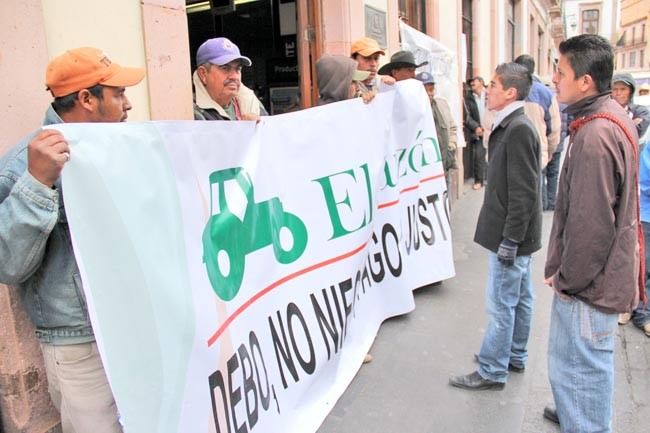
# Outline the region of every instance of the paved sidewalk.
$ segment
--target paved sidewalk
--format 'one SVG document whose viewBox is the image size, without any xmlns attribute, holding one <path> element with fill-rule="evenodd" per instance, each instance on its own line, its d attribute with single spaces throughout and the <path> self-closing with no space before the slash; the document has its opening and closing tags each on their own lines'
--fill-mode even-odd
<svg viewBox="0 0 650 433">
<path fill-rule="evenodd" d="M 511 374 L 503 391 L 468 391 L 448 386 L 448 376 L 468 373 L 477 369 L 472 356 L 479 350 L 487 320 L 484 308 L 484 286 L 487 270 L 487 252 L 472 241 L 477 218 L 483 197 L 483 190 L 470 191 L 455 203 L 452 212 L 456 277 L 436 286 L 428 286 L 415 291 L 416 309 L 409 314 L 384 321 L 371 351 L 375 360 L 363 366 L 321 427 L 318 433 L 434 433 L 438 432 L 469 433 L 554 433 L 560 431 L 558 426 L 542 418 L 542 409 L 552 398 L 546 370 L 546 354 L 552 294 L 550 288 L 543 286 L 543 269 L 546 253 L 545 248 L 533 256 L 533 274 L 536 296 L 532 332 L 529 345 L 529 359 L 525 374 Z M 645 433 L 650 431 L 650 339 L 631 324 L 618 328 L 616 353 L 616 376 L 614 432 Z M 553 214 L 545 212 L 543 239 L 548 239 Z"/>
</svg>

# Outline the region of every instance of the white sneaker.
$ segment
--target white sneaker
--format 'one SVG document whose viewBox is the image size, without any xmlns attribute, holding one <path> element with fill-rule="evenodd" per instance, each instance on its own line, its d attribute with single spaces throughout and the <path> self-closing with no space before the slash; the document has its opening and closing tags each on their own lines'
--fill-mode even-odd
<svg viewBox="0 0 650 433">
<path fill-rule="evenodd" d="M 618 324 L 620 325 L 624 325 L 628 323 L 631 319 L 631 317 L 632 317 L 630 313 L 621 313 L 623 314 L 619 314 L 618 320 Z"/>
</svg>

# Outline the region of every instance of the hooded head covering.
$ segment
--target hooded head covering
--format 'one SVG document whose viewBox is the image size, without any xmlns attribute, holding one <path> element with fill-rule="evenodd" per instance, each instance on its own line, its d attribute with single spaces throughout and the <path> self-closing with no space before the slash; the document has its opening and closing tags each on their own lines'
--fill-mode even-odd
<svg viewBox="0 0 650 433">
<path fill-rule="evenodd" d="M 615 74 L 612 79 L 612 84 L 613 84 L 617 82 L 621 82 L 631 88 L 631 92 L 632 96 L 635 93 L 635 89 L 636 85 L 635 80 L 630 73 L 619 73 L 619 74 Z"/>
<path fill-rule="evenodd" d="M 349 98 L 350 86 L 353 80 L 357 66 L 357 62 L 349 57 L 338 55 L 330 55 L 324 54 L 316 63 L 317 82 L 320 96 L 317 105 L 324 105 L 345 100 Z"/>
</svg>

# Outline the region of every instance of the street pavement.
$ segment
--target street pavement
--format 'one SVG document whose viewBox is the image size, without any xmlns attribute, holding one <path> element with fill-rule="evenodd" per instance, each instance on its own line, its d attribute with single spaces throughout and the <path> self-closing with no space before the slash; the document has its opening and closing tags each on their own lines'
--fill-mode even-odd
<svg viewBox="0 0 650 433">
<path fill-rule="evenodd" d="M 469 391 L 451 387 L 448 383 L 449 376 L 469 373 L 475 370 L 474 354 L 479 351 L 487 321 L 484 306 L 484 294 L 487 269 L 487 251 L 472 241 L 484 190 L 468 190 L 465 195 L 453 205 L 451 216 L 456 277 L 445 281 L 440 285 L 423 287 L 415 291 L 416 308 L 412 313 L 385 320 L 370 351 L 375 360 L 362 366 L 354 379 L 319 429 L 318 433 L 434 433 L 438 432 L 469 433 L 552 433 L 561 431 L 558 426 L 542 418 L 543 407 L 553 400 L 547 375 L 546 357 L 552 290 L 542 284 L 546 247 L 533 255 L 533 279 L 535 287 L 535 302 L 528 362 L 524 374 L 511 373 L 503 391 Z M 617 333 L 613 432 L 646 433 L 650 430 L 650 339 L 632 325 L 619 326 Z M 547 241 L 552 221 L 552 212 L 544 212 L 543 239 Z"/>
</svg>

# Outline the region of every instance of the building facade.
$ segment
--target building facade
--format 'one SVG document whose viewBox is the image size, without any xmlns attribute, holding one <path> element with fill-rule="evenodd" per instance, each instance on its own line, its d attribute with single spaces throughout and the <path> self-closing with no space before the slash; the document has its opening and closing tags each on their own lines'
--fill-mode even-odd
<svg viewBox="0 0 650 433">
<path fill-rule="evenodd" d="M 637 72 L 648 71 L 650 68 L 650 60 L 648 57 L 648 38 L 647 29 L 650 10 L 650 0 L 622 0 L 620 3 L 620 23 L 616 41 L 616 69 L 632 72 Z"/>
<path fill-rule="evenodd" d="M 196 49 L 206 39 L 224 35 L 232 39 L 253 62 L 253 67 L 244 69 L 243 82 L 255 91 L 271 114 L 312 106 L 318 98 L 314 63 L 323 53 L 348 55 L 352 42 L 364 36 L 374 37 L 387 51 L 384 62 L 399 49 L 398 20 L 402 20 L 437 40 L 457 54 L 461 82 L 470 76 L 481 75 L 488 81 L 497 65 L 524 53 L 535 56 L 538 76 L 550 77 L 557 55 L 557 46 L 564 36 L 559 0 L 190 0 L 112 0 L 109 7 L 98 0 L 66 0 L 64 9 L 60 0 L 3 0 L 0 4 L 0 81 L 2 135 L 0 139 L 0 154 L 40 125 L 47 105 L 51 99 L 44 86 L 45 67 L 50 59 L 73 47 L 94 46 L 103 48 L 120 63 L 147 68 L 145 83 L 128 90 L 133 107 L 129 117 L 131 121 L 182 119 L 193 119 L 191 77 Z M 49 402 L 40 351 L 16 292 L 4 286 L 0 292 L 0 320 L 3 324 L 0 342 L 0 410 L 4 432 L 40 433 L 58 430 L 58 416 Z M 464 187 L 463 151 L 459 149 L 459 166 L 451 196 L 462 194 Z M 591 1 L 604 11 L 609 1 Z M 611 24 L 606 31 L 613 32 Z"/>
<path fill-rule="evenodd" d="M 598 34 L 615 43 L 618 25 L 619 7 L 619 0 L 562 0 L 562 11 L 567 38 L 582 34 Z"/>
</svg>

